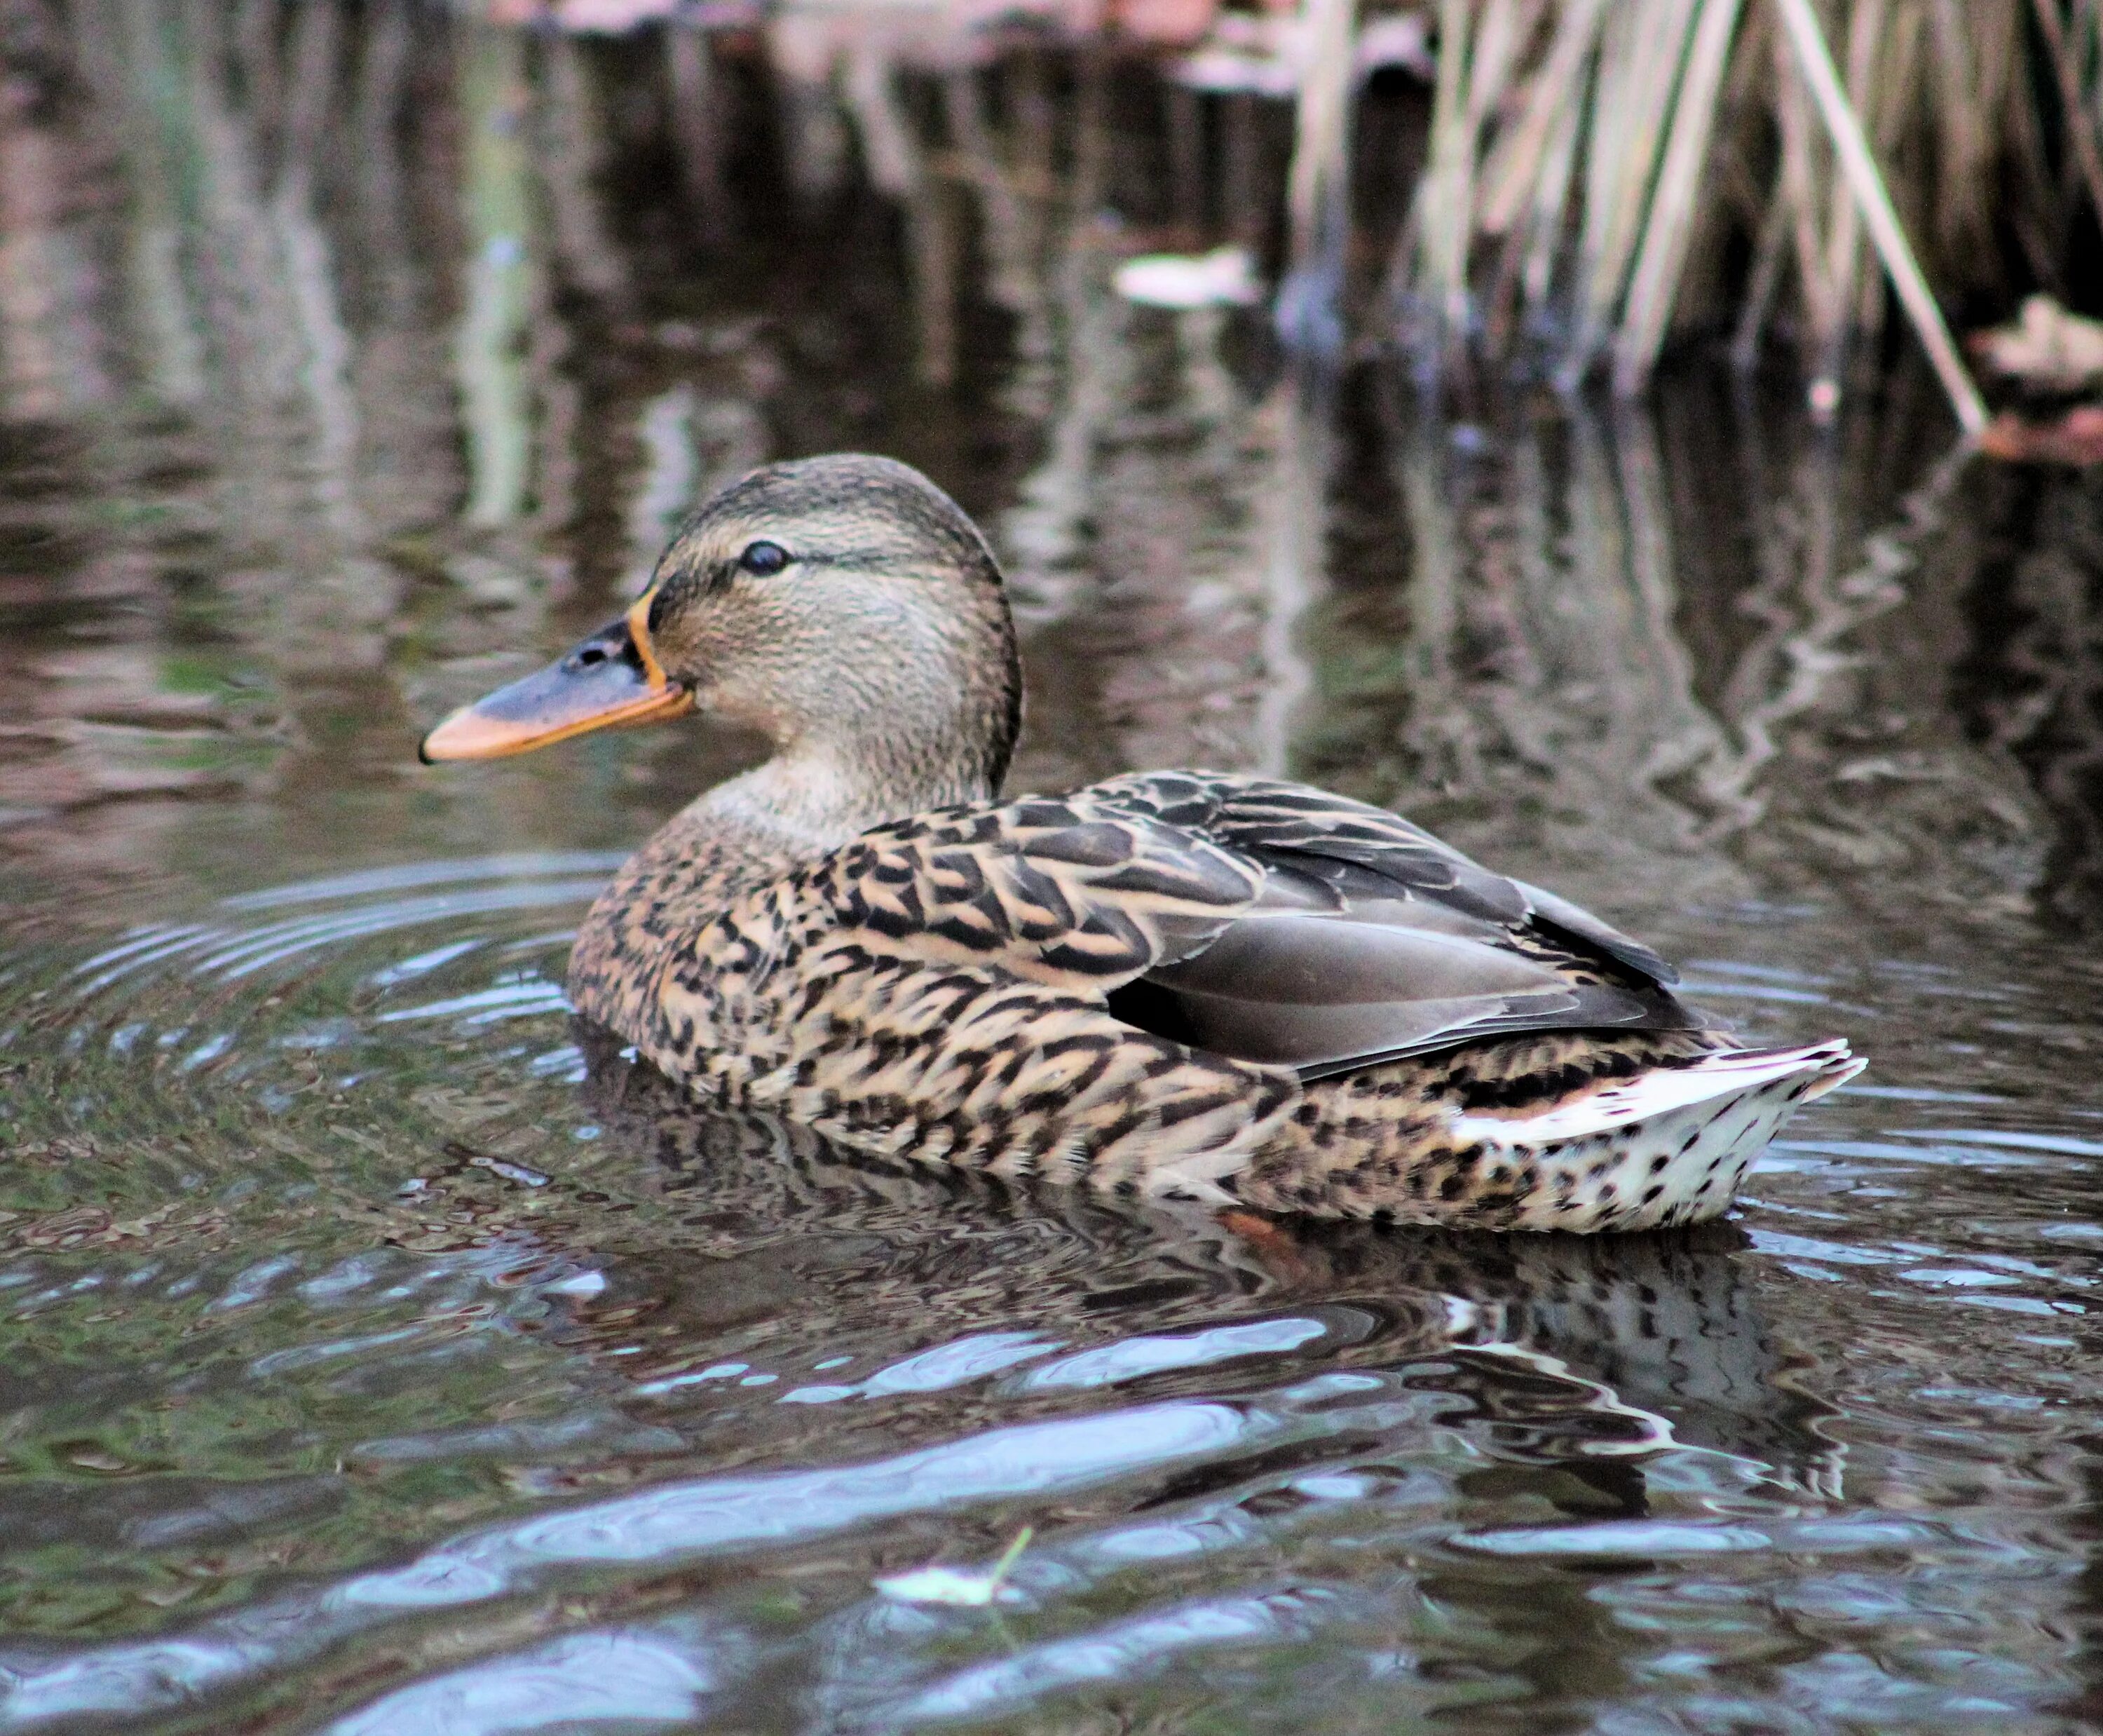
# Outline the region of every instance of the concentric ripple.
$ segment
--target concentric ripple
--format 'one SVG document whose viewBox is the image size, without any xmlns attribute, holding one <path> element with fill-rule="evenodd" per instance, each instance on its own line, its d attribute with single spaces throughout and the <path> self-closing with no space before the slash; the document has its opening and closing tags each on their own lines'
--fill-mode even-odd
<svg viewBox="0 0 2103 1736">
<path fill-rule="evenodd" d="M 576 920 L 620 857 L 573 851 L 417 863 L 305 881 L 227 898 L 192 920 L 142 924 L 74 960 L 32 952 L 16 974 L 36 984 L 16 1002 L 25 1013 L 15 1034 L 46 1093 L 28 1126 L 49 1133 L 131 1128 L 158 1097 L 190 1104 L 205 1077 L 216 1091 L 238 1085 L 265 1110 L 282 1111 L 324 1082 L 332 1089 L 416 1087 L 439 1055 L 465 1066 L 522 1060 L 526 1075 L 573 1083 L 582 1073 L 565 1030 L 562 975 Z"/>
</svg>

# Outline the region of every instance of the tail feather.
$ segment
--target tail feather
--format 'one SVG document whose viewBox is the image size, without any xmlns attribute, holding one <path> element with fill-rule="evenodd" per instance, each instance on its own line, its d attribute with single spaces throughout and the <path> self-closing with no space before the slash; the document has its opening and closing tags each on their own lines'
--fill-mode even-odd
<svg viewBox="0 0 2103 1736">
<path fill-rule="evenodd" d="M 1865 1063 L 1836 1039 L 1793 1049 L 1721 1051 L 1656 1067 L 1535 1115 L 1509 1117 L 1458 1114 L 1451 1128 L 1456 1140 L 1471 1140 L 1522 1165 L 1532 1185 L 1514 1220 L 1520 1228 L 1630 1231 L 1703 1220 L 1722 1213 L 1755 1158 L 1797 1106 L 1856 1075 Z"/>
<path fill-rule="evenodd" d="M 1823 1095 L 1860 1072 L 1867 1062 L 1854 1055 L 1843 1039 L 1790 1049 L 1717 1051 L 1676 1065 L 1661 1066 L 1534 1115 L 1512 1118 L 1464 1114 L 1455 1119 L 1456 1136 L 1488 1140 L 1495 1144 L 1531 1146 L 1624 1132 L 1658 1116 L 1731 1100 L 1789 1079 L 1798 1081 L 1791 1099 L 1800 1103 Z"/>
</svg>

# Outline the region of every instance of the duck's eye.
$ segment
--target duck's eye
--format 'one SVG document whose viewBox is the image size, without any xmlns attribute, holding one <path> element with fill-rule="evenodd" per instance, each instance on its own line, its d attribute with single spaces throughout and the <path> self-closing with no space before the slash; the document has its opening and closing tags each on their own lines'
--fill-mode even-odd
<svg viewBox="0 0 2103 1736">
<path fill-rule="evenodd" d="M 774 542 L 762 540 L 753 542 L 745 547 L 738 559 L 738 565 L 744 570 L 757 576 L 769 576 L 780 572 L 790 561 L 787 551 Z"/>
</svg>

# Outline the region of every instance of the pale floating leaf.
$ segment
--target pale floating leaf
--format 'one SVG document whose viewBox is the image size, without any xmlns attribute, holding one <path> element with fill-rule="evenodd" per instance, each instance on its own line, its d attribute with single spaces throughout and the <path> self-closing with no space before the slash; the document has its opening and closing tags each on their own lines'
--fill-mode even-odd
<svg viewBox="0 0 2103 1736">
<path fill-rule="evenodd" d="M 1005 1578 L 1029 1544 L 1034 1529 L 1025 1525 L 990 1569 L 976 1569 L 933 1565 L 874 1581 L 875 1589 L 883 1596 L 901 1602 L 966 1607 L 987 1607 L 1005 1595 L 1011 1600 L 1020 1600 L 1020 1594 L 1004 1587 Z"/>
<path fill-rule="evenodd" d="M 1115 270 L 1114 283 L 1117 293 L 1127 300 L 1147 306 L 1179 310 L 1254 304 L 1262 294 L 1247 248 L 1229 245 L 1198 256 L 1163 254 L 1137 256 L 1123 263 Z"/>
<path fill-rule="evenodd" d="M 2047 295 L 2035 294 L 2025 300 L 2018 323 L 1976 335 L 1972 345 L 1994 372 L 2044 390 L 2070 393 L 2103 384 L 2103 323 L 2072 314 Z"/>
</svg>

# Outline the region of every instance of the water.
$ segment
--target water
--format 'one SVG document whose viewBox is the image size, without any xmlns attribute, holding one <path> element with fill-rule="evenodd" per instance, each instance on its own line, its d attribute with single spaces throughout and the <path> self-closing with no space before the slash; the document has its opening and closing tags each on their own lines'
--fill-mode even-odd
<svg viewBox="0 0 2103 1736">
<path fill-rule="evenodd" d="M 1142 314 L 1107 292 L 1116 259 L 1233 217 L 1149 207 L 1116 167 L 1154 136 L 1144 86 L 1056 97 L 1049 162 L 1111 184 L 1045 202 L 1028 176 L 922 184 L 902 218 L 861 190 L 749 199 L 734 247 L 704 246 L 636 80 L 652 50 L 416 35 L 309 115 L 271 109 L 256 63 L 201 50 L 193 12 L 116 59 L 57 38 L 30 69 L 85 64 L 0 142 L 42 176 L 2 265 L 0 1142 L 0 1729 L 385 1732 L 763 1730 L 2061 1730 L 2096 1713 L 2101 1093 L 2097 1089 L 2096 592 L 2103 496 L 2092 479 L 1955 467 L 1928 382 L 1903 369 L 1825 435 L 1688 370 L 1651 413 L 1604 419 L 1527 400 L 1438 421 L 1377 365 L 1301 389 L 1277 366 L 1256 317 Z M 1238 1224 L 868 1167 L 785 1127 L 708 1114 L 580 1043 L 560 995 L 567 940 L 594 888 L 663 812 L 752 750 L 696 727 L 589 741 L 501 766 L 418 768 L 417 728 L 615 612 L 688 495 L 766 456 L 852 444 L 924 465 L 997 535 L 1024 601 L 1034 700 L 1018 789 L 1179 762 L 1286 768 L 1407 809 L 1501 866 L 1558 887 L 1686 960 L 1698 995 L 1764 1042 L 1848 1035 L 1873 1071 L 1791 1124 L 1727 1223 L 1670 1237 L 1567 1241 Z M 978 1601 L 914 1601 L 895 1581 L 927 1565 L 985 1570 L 1027 1525 L 1028 1546 Z M 540 158 L 460 148 L 527 71 Z M 999 136 L 1028 151 L 1027 80 L 995 87 Z"/>
</svg>

